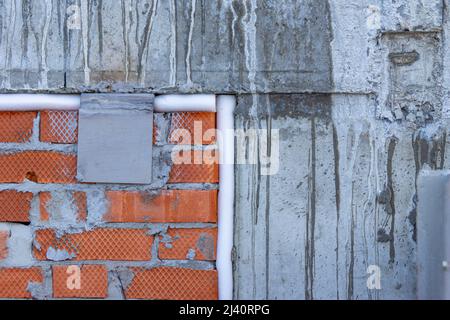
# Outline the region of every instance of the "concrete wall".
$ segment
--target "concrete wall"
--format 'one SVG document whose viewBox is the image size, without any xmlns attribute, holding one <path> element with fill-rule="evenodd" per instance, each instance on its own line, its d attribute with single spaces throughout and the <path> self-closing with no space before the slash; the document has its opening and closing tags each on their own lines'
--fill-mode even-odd
<svg viewBox="0 0 450 320">
<path fill-rule="evenodd" d="M 247 131 L 253 128 L 280 129 L 280 169 L 277 175 L 261 176 L 261 162 L 237 166 L 235 249 L 235 297 L 241 299 L 267 298 L 280 299 L 391 299 L 416 298 L 416 179 L 421 168 L 448 169 L 447 125 L 450 103 L 448 0 L 409 1 L 377 0 L 242 0 L 173 0 L 161 1 L 66 0 L 13 1 L 2 0 L 0 4 L 0 71 L 1 91 L 102 92 L 136 91 L 157 93 L 172 92 L 199 92 L 239 94 L 236 126 Z M 379 266 L 381 273 L 381 290 L 369 290 L 366 284 L 369 266 Z M 261 146 L 270 151 L 273 142 L 261 135 Z M 248 157 L 259 150 L 248 143 L 244 148 Z"/>
</svg>

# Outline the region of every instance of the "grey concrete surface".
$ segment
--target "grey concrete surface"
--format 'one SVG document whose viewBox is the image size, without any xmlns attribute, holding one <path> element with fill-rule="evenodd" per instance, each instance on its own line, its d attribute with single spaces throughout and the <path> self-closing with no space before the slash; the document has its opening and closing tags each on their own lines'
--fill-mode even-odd
<svg viewBox="0 0 450 320">
<path fill-rule="evenodd" d="M 129 91 L 140 90 L 156 92 L 171 91 L 240 92 L 273 90 L 278 92 L 317 91 L 327 91 L 331 89 L 330 33 L 327 1 L 290 1 L 257 0 L 249 1 L 223 0 L 216 1 L 196 0 L 97 0 L 55 0 L 23 1 L 7 0 L 0 3 L 0 19 L 2 23 L 0 50 L 2 57 L 0 78 L 2 91 L 15 90 L 50 90 L 73 91 L 98 90 L 107 91 L 114 90 Z"/>
<path fill-rule="evenodd" d="M 21 1 L 3 0 L 0 4 L 0 91 L 99 92 L 135 92 L 166 93 L 185 92 L 230 93 L 240 96 L 235 125 L 250 136 L 240 148 L 240 157 L 251 160 L 249 164 L 236 166 L 235 243 L 235 298 L 242 299 L 413 299 L 417 297 L 417 194 L 416 181 L 421 169 L 448 169 L 447 127 L 450 107 L 449 0 L 410 1 L 376 0 L 190 0 L 96 0 L 25 0 Z M 276 175 L 267 175 L 267 152 L 273 158 L 278 149 L 280 162 Z M 379 267 L 381 288 L 368 288 L 367 282 L 373 266 Z M 267 129 L 279 129 L 279 144 L 267 138 Z M 252 143 L 251 129 L 259 129 L 258 144 Z"/>
</svg>

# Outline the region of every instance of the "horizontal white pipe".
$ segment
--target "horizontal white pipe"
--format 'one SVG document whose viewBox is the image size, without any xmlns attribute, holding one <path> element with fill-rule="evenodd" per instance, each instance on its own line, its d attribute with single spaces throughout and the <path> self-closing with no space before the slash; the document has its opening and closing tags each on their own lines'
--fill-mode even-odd
<svg viewBox="0 0 450 320">
<path fill-rule="evenodd" d="M 0 111 L 29 111 L 52 110 L 60 110 L 65 111 L 78 110 L 80 106 L 80 95 L 71 95 L 49 94 L 0 94 Z"/>
<path fill-rule="evenodd" d="M 0 94 L 0 111 L 30 111 L 53 110 L 60 110 L 65 111 L 78 110 L 80 106 L 81 95 L 42 94 Z M 209 94 L 193 94 L 191 95 L 163 95 L 155 97 L 155 104 L 154 108 L 155 112 L 216 112 L 216 96 Z"/>
<path fill-rule="evenodd" d="M 219 170 L 220 181 L 219 186 L 218 211 L 218 237 L 217 260 L 216 264 L 218 272 L 219 282 L 219 300 L 233 300 L 233 274 L 232 259 L 233 239 L 234 209 L 234 157 L 235 151 L 234 128 L 234 111 L 236 104 L 236 100 L 234 96 L 228 96 L 222 95 L 217 97 L 217 121 L 219 152 L 221 160 Z"/>
<path fill-rule="evenodd" d="M 155 103 L 154 108 L 155 112 L 168 112 L 166 113 L 175 112 L 216 112 L 216 96 L 212 94 L 179 94 L 181 95 L 176 94 L 172 95 L 163 95 L 155 97 Z"/>
</svg>

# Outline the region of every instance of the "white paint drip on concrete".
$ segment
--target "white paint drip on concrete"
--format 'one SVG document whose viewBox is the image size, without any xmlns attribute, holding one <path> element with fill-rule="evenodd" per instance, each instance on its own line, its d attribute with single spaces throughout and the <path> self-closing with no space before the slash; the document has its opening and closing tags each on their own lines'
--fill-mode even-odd
<svg viewBox="0 0 450 320">
<path fill-rule="evenodd" d="M 175 0 L 171 0 L 170 5 L 170 20 L 171 18 L 170 24 L 171 28 L 170 43 L 171 43 L 170 50 L 170 77 L 169 81 L 171 86 L 176 86 L 177 65 L 176 52 L 177 48 L 176 25 L 176 13 Z"/>
<path fill-rule="evenodd" d="M 47 63 L 47 47 L 49 32 L 49 27 L 53 12 L 53 6 L 51 0 L 46 0 L 45 3 L 46 14 L 45 19 L 43 31 L 43 37 L 41 45 L 41 80 L 39 84 L 41 88 L 48 88 L 48 73 L 49 69 Z"/>
<path fill-rule="evenodd" d="M 250 113 L 252 116 L 256 118 L 257 108 L 256 83 L 256 59 L 257 61 L 256 52 L 256 27 L 257 17 L 256 13 L 257 5 L 256 0 L 251 0 L 251 5 L 250 12 L 246 1 L 244 2 L 245 14 L 243 18 L 243 27 L 244 31 L 245 43 L 244 41 L 246 67 L 248 72 L 248 78 L 250 86 L 250 92 L 253 96 L 253 101 Z"/>
<path fill-rule="evenodd" d="M 146 70 L 148 55 L 149 44 L 150 38 L 153 28 L 154 20 L 156 15 L 158 4 L 158 0 L 153 0 L 152 4 L 152 10 L 149 22 L 148 30 L 146 34 L 144 35 L 145 39 L 145 40 L 141 45 L 145 45 L 147 46 L 143 49 L 140 63 L 141 67 L 141 72 L 139 81 L 141 85 L 145 85 L 146 74 Z"/>
<path fill-rule="evenodd" d="M 5 52 L 6 56 L 5 61 L 5 66 L 3 70 L 11 70 L 12 44 L 14 41 L 15 36 L 16 12 L 16 6 L 18 2 L 14 1 L 14 5 L 11 5 L 9 15 L 10 16 L 8 30 L 14 30 L 6 34 L 6 41 Z M 9 71 L 5 76 L 3 80 L 2 87 L 9 88 L 11 87 L 11 75 Z"/>
<path fill-rule="evenodd" d="M 195 22 L 196 2 L 196 0 L 192 0 L 191 3 L 191 12 L 190 23 L 188 39 L 188 44 L 186 56 L 186 84 L 188 87 L 192 86 L 193 82 L 192 81 L 192 76 L 191 61 L 192 41 Z"/>
<path fill-rule="evenodd" d="M 88 12 L 88 5 L 87 0 L 81 0 L 81 15 L 82 37 L 83 50 L 84 62 L 84 66 L 85 84 L 88 85 L 90 84 L 90 71 L 91 73 L 89 66 L 89 46 L 88 39 L 89 35 Z"/>
<path fill-rule="evenodd" d="M 238 18 L 235 10 L 233 6 L 233 0 L 229 0 L 229 4 L 230 10 L 232 14 L 233 19 L 232 20 L 232 24 L 231 33 L 233 42 L 234 42 L 235 36 L 236 25 L 237 19 Z"/>
</svg>

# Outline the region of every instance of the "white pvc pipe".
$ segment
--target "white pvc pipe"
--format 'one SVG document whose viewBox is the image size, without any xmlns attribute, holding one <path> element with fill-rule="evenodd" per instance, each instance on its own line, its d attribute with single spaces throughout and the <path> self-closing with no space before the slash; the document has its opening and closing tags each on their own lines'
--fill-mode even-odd
<svg viewBox="0 0 450 320">
<path fill-rule="evenodd" d="M 27 111 L 58 110 L 65 111 L 78 110 L 80 107 L 80 95 L 41 94 L 2 94 L 0 97 L 0 111 Z M 158 112 L 216 112 L 216 96 L 209 94 L 188 94 L 184 95 L 162 95 L 155 98 L 154 112 Z"/>
<path fill-rule="evenodd" d="M 163 95 L 155 97 L 155 103 L 154 108 L 155 112 L 168 112 L 166 113 L 175 112 L 216 112 L 216 96 L 211 94 L 182 94 L 178 95 Z"/>
<path fill-rule="evenodd" d="M 80 95 L 71 95 L 49 94 L 0 94 L 0 111 L 30 111 L 53 110 L 70 111 L 79 109 L 80 103 Z"/>
<path fill-rule="evenodd" d="M 217 122 L 220 163 L 219 174 L 220 178 L 219 187 L 218 212 L 218 239 L 217 260 L 216 264 L 219 278 L 219 300 L 233 300 L 233 273 L 232 260 L 234 212 L 234 159 L 235 151 L 234 128 L 234 111 L 236 104 L 236 100 L 234 96 L 228 96 L 222 95 L 217 97 Z"/>
</svg>

